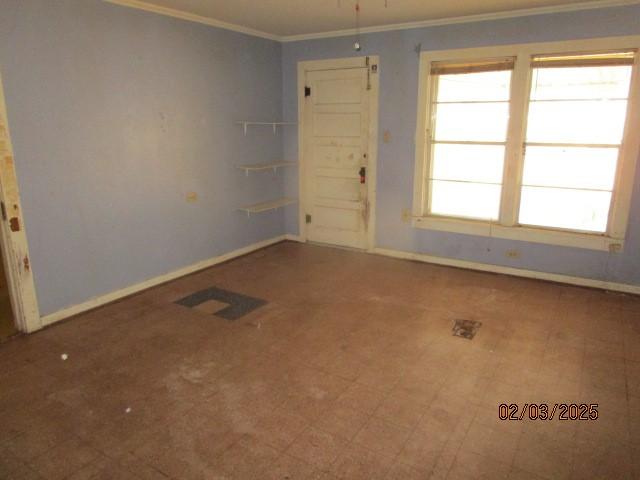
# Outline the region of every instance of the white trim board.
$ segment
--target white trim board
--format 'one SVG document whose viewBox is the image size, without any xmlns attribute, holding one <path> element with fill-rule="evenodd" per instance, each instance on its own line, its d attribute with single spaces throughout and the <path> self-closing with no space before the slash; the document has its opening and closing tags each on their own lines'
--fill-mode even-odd
<svg viewBox="0 0 640 480">
<path fill-rule="evenodd" d="M 285 235 L 276 237 L 252 244 L 225 254 L 207 259 L 188 266 L 144 281 L 91 299 L 79 304 L 64 308 L 55 312 L 41 317 L 42 327 L 47 326 L 65 319 L 96 308 L 153 287 L 176 279 L 253 252 L 288 239 L 295 240 L 295 236 Z"/>
<path fill-rule="evenodd" d="M 136 0 L 102 0 L 106 2 L 122 6 L 129 7 L 166 16 L 203 24 L 249 35 L 276 41 L 281 41 L 281 37 L 258 30 L 243 26 L 229 23 L 171 8 L 155 5 L 144 1 Z"/>
<path fill-rule="evenodd" d="M 261 249 L 286 240 L 296 242 L 305 243 L 300 236 L 292 234 L 285 234 L 244 247 L 225 254 L 202 261 L 194 264 L 110 293 L 93 298 L 83 303 L 71 306 L 41 317 L 43 327 L 96 308 L 153 287 Z M 640 295 L 640 286 L 616 283 L 571 276 L 520 269 L 434 256 L 424 254 L 380 248 L 373 248 L 369 253 L 401 259 L 418 261 L 434 264 L 509 275 L 614 291 Z"/>
<path fill-rule="evenodd" d="M 381 248 L 376 248 L 370 253 L 401 259 L 418 261 L 433 264 L 508 275 L 547 281 L 572 285 L 640 295 L 640 286 L 605 281 L 580 277 L 515 268 L 436 256 L 418 253 Z"/>
<path fill-rule="evenodd" d="M 376 26 L 360 28 L 360 34 L 412 29 L 437 26 L 488 21 L 522 17 L 527 16 L 569 12 L 638 4 L 639 0 L 599 0 L 556 6 L 531 8 L 484 14 L 479 14 L 445 18 Z M 280 37 L 280 42 L 291 42 L 316 39 L 330 38 L 355 35 L 356 29 L 346 29 L 333 31 L 308 34 L 293 35 Z"/>
<path fill-rule="evenodd" d="M 290 234 L 285 234 L 285 240 L 301 243 L 304 243 L 304 241 L 300 235 Z"/>
<path fill-rule="evenodd" d="M 565 284 L 632 294 L 640 295 L 640 285 L 634 285 L 611 282 L 580 277 L 515 268 L 469 261 L 405 251 L 376 247 L 367 252 L 360 252 L 395 258 L 445 266 L 514 276 Z M 298 235 L 286 234 L 286 240 L 304 243 L 306 242 Z M 341 248 L 331 245 L 322 245 L 331 248 Z"/>
<path fill-rule="evenodd" d="M 360 33 L 373 33 L 466 23 L 478 22 L 547 14 L 559 13 L 640 4 L 640 0 L 595 0 L 564 5 L 514 10 L 484 14 L 479 14 L 430 20 L 383 25 L 361 28 Z M 355 29 L 339 30 L 306 34 L 280 36 L 238 25 L 229 23 L 174 9 L 159 6 L 140 0 L 102 0 L 110 3 L 142 10 L 233 31 L 280 42 L 291 42 L 315 39 L 331 38 L 355 35 Z"/>
</svg>

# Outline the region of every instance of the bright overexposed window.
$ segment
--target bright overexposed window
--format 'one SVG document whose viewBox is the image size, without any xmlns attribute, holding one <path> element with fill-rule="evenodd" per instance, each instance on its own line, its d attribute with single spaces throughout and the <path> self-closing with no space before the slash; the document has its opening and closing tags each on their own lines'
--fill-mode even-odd
<svg viewBox="0 0 640 480">
<path fill-rule="evenodd" d="M 519 219 L 519 224 L 591 232 L 606 232 L 608 223 L 620 150 L 626 118 L 630 83 L 634 59 L 634 51 L 597 54 L 535 56 L 532 60 L 532 77 L 526 133 Z"/>
<path fill-rule="evenodd" d="M 514 59 L 507 58 L 469 63 L 434 63 L 431 68 L 433 83 L 431 106 L 431 122 L 429 192 L 429 213 L 435 215 L 476 219 L 495 220 L 499 215 L 509 114 L 510 88 Z"/>
<path fill-rule="evenodd" d="M 416 137 L 416 175 L 414 181 L 413 225 L 428 229 L 618 252 L 624 247 L 640 149 L 640 36 L 636 36 L 421 52 Z"/>
</svg>

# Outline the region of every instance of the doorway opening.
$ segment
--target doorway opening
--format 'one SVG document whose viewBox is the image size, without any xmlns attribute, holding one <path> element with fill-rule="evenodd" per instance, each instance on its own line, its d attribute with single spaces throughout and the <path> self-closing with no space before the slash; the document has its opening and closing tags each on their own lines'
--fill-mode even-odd
<svg viewBox="0 0 640 480">
<path fill-rule="evenodd" d="M 2 269 L 0 281 L 0 340 L 21 331 L 30 332 L 40 329 L 42 325 L 37 302 L 29 252 L 23 217 L 10 134 L 2 78 L 0 74 L 0 244 L 2 252 Z"/>
</svg>

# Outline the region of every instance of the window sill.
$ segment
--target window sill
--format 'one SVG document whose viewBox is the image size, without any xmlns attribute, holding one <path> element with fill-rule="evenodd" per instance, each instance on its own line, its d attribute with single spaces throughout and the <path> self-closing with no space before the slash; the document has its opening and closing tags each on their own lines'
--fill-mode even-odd
<svg viewBox="0 0 640 480">
<path fill-rule="evenodd" d="M 538 228 L 518 226 L 505 226 L 488 222 L 441 217 L 413 217 L 413 227 L 424 229 L 498 238 L 537 243 L 595 250 L 615 252 L 623 251 L 624 240 L 605 236 L 606 235 L 574 232 L 569 232 Z"/>
</svg>

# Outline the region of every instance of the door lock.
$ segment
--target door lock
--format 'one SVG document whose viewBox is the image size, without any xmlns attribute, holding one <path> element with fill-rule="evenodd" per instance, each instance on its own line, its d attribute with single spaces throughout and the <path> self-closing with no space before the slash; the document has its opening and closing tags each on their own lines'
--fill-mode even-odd
<svg viewBox="0 0 640 480">
<path fill-rule="evenodd" d="M 361 184 L 365 184 L 366 182 L 366 167 L 361 167 L 359 171 L 360 181 Z"/>
</svg>

